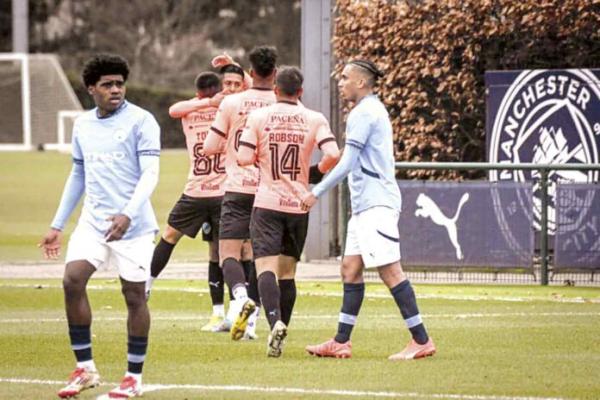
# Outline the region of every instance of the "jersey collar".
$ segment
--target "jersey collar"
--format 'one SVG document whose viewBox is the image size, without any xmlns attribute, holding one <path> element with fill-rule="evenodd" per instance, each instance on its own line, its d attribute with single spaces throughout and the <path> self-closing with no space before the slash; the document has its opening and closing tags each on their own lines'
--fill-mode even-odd
<svg viewBox="0 0 600 400">
<path fill-rule="evenodd" d="M 106 119 L 118 114 L 124 110 L 127 107 L 128 103 L 125 99 L 120 106 L 115 110 L 111 113 L 108 114 L 104 116 L 100 116 L 98 112 L 99 111 L 97 107 L 96 109 L 96 117 L 99 119 Z"/>
</svg>

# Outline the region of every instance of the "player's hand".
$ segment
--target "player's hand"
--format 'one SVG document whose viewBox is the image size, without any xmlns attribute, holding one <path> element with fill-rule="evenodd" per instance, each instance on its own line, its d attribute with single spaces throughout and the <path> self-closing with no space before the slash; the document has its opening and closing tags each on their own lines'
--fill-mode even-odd
<svg viewBox="0 0 600 400">
<path fill-rule="evenodd" d="M 123 214 L 117 214 L 106 219 L 113 222 L 111 226 L 105 235 L 106 242 L 109 242 L 121 239 L 129 227 L 131 222 L 130 218 Z"/>
<path fill-rule="evenodd" d="M 43 249 L 43 254 L 45 259 L 49 259 L 56 260 L 60 255 L 60 251 L 62 239 L 62 231 L 52 228 L 48 232 L 42 239 L 42 240 L 38 245 L 38 247 Z"/>
<path fill-rule="evenodd" d="M 217 93 L 209 99 L 209 105 L 212 107 L 218 108 L 223 99 L 224 99 L 225 95 L 223 92 L 218 92 L 220 93 Z"/>
<path fill-rule="evenodd" d="M 226 53 L 221 54 L 223 55 L 219 55 L 215 57 L 211 60 L 211 64 L 213 68 L 221 68 L 228 65 L 235 64 L 233 65 L 238 65 L 238 64 L 234 62 L 233 58 Z"/>
<path fill-rule="evenodd" d="M 301 206 L 304 211 L 309 211 L 313 205 L 317 202 L 317 197 L 311 192 L 307 192 L 303 197 L 301 201 Z"/>
</svg>

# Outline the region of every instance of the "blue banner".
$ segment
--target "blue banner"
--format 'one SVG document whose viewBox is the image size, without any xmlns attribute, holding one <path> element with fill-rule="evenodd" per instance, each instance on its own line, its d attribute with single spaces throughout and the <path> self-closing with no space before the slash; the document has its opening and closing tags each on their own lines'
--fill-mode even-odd
<svg viewBox="0 0 600 400">
<path fill-rule="evenodd" d="M 457 267 L 532 268 L 534 244 L 532 205 L 532 183 L 504 182 L 500 183 L 478 182 L 399 181 L 403 207 L 399 220 L 400 242 L 402 264 L 406 266 Z"/>
<path fill-rule="evenodd" d="M 554 270 L 567 269 L 589 269 L 596 270 L 600 269 L 600 186 L 585 184 L 560 184 L 557 189 L 556 202 L 557 225 L 554 248 L 555 259 Z"/>
<path fill-rule="evenodd" d="M 490 71 L 485 73 L 486 95 L 486 133 L 488 160 L 494 163 L 600 163 L 600 69 L 570 69 L 559 70 Z M 549 233 L 553 234 L 555 230 L 555 182 L 598 182 L 598 172 L 584 171 L 552 171 L 549 176 L 552 183 L 549 188 Z M 539 230 L 541 204 L 538 181 L 539 175 L 537 171 L 517 171 L 502 170 L 490 172 L 490 181 L 534 182 L 534 205 L 535 227 Z"/>
</svg>

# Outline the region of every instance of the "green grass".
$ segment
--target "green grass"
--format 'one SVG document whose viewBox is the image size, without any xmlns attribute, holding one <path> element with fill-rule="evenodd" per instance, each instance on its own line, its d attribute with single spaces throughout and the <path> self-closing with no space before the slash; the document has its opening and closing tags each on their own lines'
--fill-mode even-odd
<svg viewBox="0 0 600 400">
<path fill-rule="evenodd" d="M 569 288 L 452 286 L 423 285 L 416 288 L 427 326 L 438 347 L 438 354 L 434 357 L 413 362 L 390 363 L 386 359 L 388 355 L 401 349 L 409 337 L 395 305 L 383 286 L 370 283 L 353 338 L 354 352 L 352 360 L 313 359 L 303 352 L 304 345 L 328 339 L 334 333 L 340 304 L 341 285 L 337 283 L 302 283 L 284 354 L 280 360 L 265 357 L 266 322 L 261 315 L 258 341 L 232 343 L 226 334 L 200 333 L 199 328 L 207 320 L 210 301 L 204 281 L 157 281 L 150 303 L 153 318 L 148 359 L 144 371 L 144 384 L 239 385 L 243 386 L 412 393 L 421 394 L 420 398 L 438 398 L 442 395 L 533 397 L 597 398 L 600 391 L 600 348 L 597 341 L 600 324 L 600 291 L 596 289 Z M 59 280 L 5 280 L 0 283 L 0 398 L 52 398 L 60 384 L 22 384 L 2 382 L 2 377 L 63 381 L 75 363 L 69 347 Z M 126 342 L 125 320 L 105 320 L 126 316 L 117 282 L 113 280 L 94 280 L 90 295 L 95 321 L 93 325 L 95 359 L 105 381 L 117 382 L 124 371 Z M 176 389 L 148 392 L 144 397 L 148 399 L 174 399 L 197 398 L 215 399 L 336 398 L 373 398 L 369 396 L 349 396 L 326 394 L 280 393 L 210 390 L 204 389 Z M 108 390 L 111 386 L 103 386 L 83 394 L 80 399 L 92 399 Z M 499 301 L 507 297 L 524 301 Z"/>
<path fill-rule="evenodd" d="M 40 261 L 41 254 L 36 245 L 47 230 L 57 208 L 63 188 L 71 167 L 70 155 L 53 152 L 1 152 L 0 157 L 0 230 L 0 262 Z M 153 195 L 152 199 L 159 225 L 163 230 L 169 212 L 179 197 L 186 181 L 188 164 L 186 151 L 164 151 L 161 157 L 161 171 L 159 184 Z M 173 259 L 177 261 L 194 261 L 207 259 L 207 246 L 200 239 L 194 240 L 185 237 L 180 242 L 173 253 Z M 79 207 L 72 215 L 66 231 L 64 245 L 66 246 L 68 236 L 76 224 L 80 211 Z"/>
</svg>

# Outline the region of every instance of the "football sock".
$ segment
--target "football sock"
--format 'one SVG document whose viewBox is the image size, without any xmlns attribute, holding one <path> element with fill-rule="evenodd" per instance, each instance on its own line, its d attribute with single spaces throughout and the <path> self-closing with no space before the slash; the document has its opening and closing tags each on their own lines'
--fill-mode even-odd
<svg viewBox="0 0 600 400">
<path fill-rule="evenodd" d="M 344 290 L 342 307 L 339 315 L 338 330 L 334 340 L 339 343 L 347 343 L 349 340 L 363 301 L 365 289 L 364 283 L 344 283 L 343 286 Z"/>
<path fill-rule="evenodd" d="M 405 280 L 394 287 L 390 289 L 395 301 L 399 308 L 407 326 L 411 333 L 414 340 L 419 344 L 424 344 L 429 340 L 428 335 L 424 326 L 417 306 L 415 293 L 409 281 Z"/>
<path fill-rule="evenodd" d="M 245 273 L 246 281 L 248 284 L 248 296 L 258 305 L 260 305 L 260 297 L 258 293 L 258 283 L 257 279 L 255 266 L 254 261 L 250 260 L 246 260 L 241 262 Z"/>
<path fill-rule="evenodd" d="M 224 301 L 224 287 L 223 273 L 220 267 L 218 262 L 210 261 L 208 268 L 208 280 L 209 288 L 211 299 L 213 305 L 222 305 Z"/>
<path fill-rule="evenodd" d="M 234 258 L 230 257 L 225 259 L 222 266 L 224 279 L 227 284 L 231 289 L 234 297 L 237 301 L 248 297 L 247 290 L 245 284 L 245 277 L 243 268 L 240 262 Z"/>
<path fill-rule="evenodd" d="M 227 286 L 228 290 L 229 298 L 230 301 L 235 299 L 233 295 L 233 293 L 231 288 L 228 284 Z"/>
<path fill-rule="evenodd" d="M 154 281 L 156 278 L 152 276 L 150 276 L 146 282 L 145 285 L 145 291 L 147 292 L 151 291 Z"/>
<path fill-rule="evenodd" d="M 136 336 L 128 335 L 128 352 L 127 356 L 128 364 L 127 372 L 131 374 L 141 374 L 143 366 L 145 359 L 148 342 L 148 337 Z"/>
<path fill-rule="evenodd" d="M 281 318 L 282 322 L 288 327 L 291 319 L 292 313 L 296 298 L 296 285 L 294 279 L 287 279 L 283 280 L 279 280 L 280 296 Z"/>
<path fill-rule="evenodd" d="M 77 362 L 77 367 L 95 370 L 95 366 L 92 357 L 92 349 L 90 325 L 73 325 L 69 324 L 69 335 L 72 349 L 75 355 Z"/>
<path fill-rule="evenodd" d="M 214 304 L 212 310 L 212 315 L 217 315 L 221 317 L 224 317 L 224 304 Z"/>
<path fill-rule="evenodd" d="M 166 241 L 161 237 L 160 241 L 156 246 L 153 255 L 151 263 L 151 276 L 155 278 L 158 277 L 167 264 L 172 252 L 175 245 L 170 243 Z"/>
<path fill-rule="evenodd" d="M 280 291 L 275 274 L 271 271 L 265 271 L 258 276 L 258 287 L 260 295 L 265 312 L 266 317 L 269 323 L 271 330 L 277 321 L 281 319 L 280 300 Z"/>
</svg>

